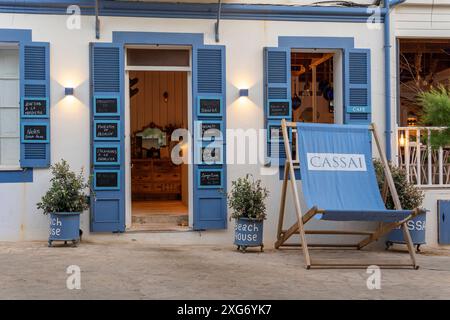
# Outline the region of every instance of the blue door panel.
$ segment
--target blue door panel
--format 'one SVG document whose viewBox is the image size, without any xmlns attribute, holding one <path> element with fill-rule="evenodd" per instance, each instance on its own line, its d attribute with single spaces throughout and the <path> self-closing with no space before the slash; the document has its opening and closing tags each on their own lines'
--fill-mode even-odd
<svg viewBox="0 0 450 320">
<path fill-rule="evenodd" d="M 220 150 L 220 158 L 218 162 L 194 163 L 194 183 L 193 226 L 195 230 L 216 229 L 225 229 L 227 225 L 226 182 L 226 150 L 225 146 L 226 136 L 226 107 L 225 72 L 225 46 L 198 46 L 193 49 L 193 76 L 194 108 L 193 112 L 194 126 L 194 159 L 200 160 L 202 148 L 207 146 L 212 147 L 211 142 L 201 136 L 199 122 L 200 121 L 221 123 L 222 141 L 214 143 L 214 149 Z M 209 105 L 216 107 L 206 108 L 202 107 L 202 100 L 216 103 Z M 213 175 L 217 178 L 215 183 L 207 183 Z"/>
<path fill-rule="evenodd" d="M 122 153 L 124 149 L 124 129 L 123 80 L 124 76 L 123 49 L 122 45 L 107 43 L 93 43 L 90 48 L 91 70 L 90 80 L 91 88 L 91 169 L 93 176 L 93 186 L 95 195 L 91 197 L 91 232 L 125 232 L 125 187 L 124 158 Z M 96 112 L 95 100 L 99 97 L 107 97 L 111 99 L 117 99 L 117 104 L 118 109 L 113 112 Z M 97 161 L 95 149 L 100 146 L 106 148 L 116 148 L 119 153 L 117 158 L 112 161 Z"/>
<path fill-rule="evenodd" d="M 450 244 L 450 200 L 438 200 L 438 240 L 439 244 Z"/>
</svg>

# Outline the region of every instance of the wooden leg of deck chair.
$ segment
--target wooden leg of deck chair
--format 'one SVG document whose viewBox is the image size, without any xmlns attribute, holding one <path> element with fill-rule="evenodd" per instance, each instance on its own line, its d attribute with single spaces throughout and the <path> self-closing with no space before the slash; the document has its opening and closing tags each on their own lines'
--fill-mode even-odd
<svg viewBox="0 0 450 320">
<path fill-rule="evenodd" d="M 372 242 L 377 241 L 380 237 L 394 229 L 402 224 L 402 222 L 391 222 L 393 223 L 388 223 L 384 224 L 377 230 L 371 235 L 364 239 L 358 243 L 358 249 L 362 249 L 364 247 L 368 245 Z"/>
<path fill-rule="evenodd" d="M 414 210 L 412 214 L 402 221 L 399 222 L 395 222 L 385 223 L 377 230 L 370 236 L 364 239 L 358 243 L 358 248 L 361 249 L 366 246 L 372 242 L 377 240 L 384 235 L 388 233 L 392 230 L 407 223 L 407 221 L 408 221 L 414 218 L 419 214 L 419 210 Z M 408 234 L 409 236 L 409 231 Z"/>
<path fill-rule="evenodd" d="M 281 246 L 294 234 L 299 233 L 299 227 L 298 222 L 296 222 L 288 229 L 284 232 L 281 231 L 282 235 L 277 241 L 275 244 L 275 248 L 279 248 Z M 316 207 L 312 207 L 304 216 L 303 214 L 303 225 L 305 225 L 314 215 L 318 213 L 318 211 Z M 309 233 L 305 229 L 305 234 Z"/>
<path fill-rule="evenodd" d="M 402 225 L 402 229 L 405 242 L 407 246 L 411 259 L 415 269 L 419 269 L 419 266 L 417 265 L 415 253 L 414 248 L 410 234 L 406 223 L 403 223 Z"/>
<path fill-rule="evenodd" d="M 294 172 L 292 156 L 290 143 L 285 119 L 282 119 L 281 123 L 282 127 L 282 131 L 284 142 L 287 162 L 289 163 L 289 172 L 291 185 L 294 201 L 298 222 L 299 231 L 302 243 L 302 247 L 305 259 L 306 267 L 309 270 L 311 266 L 311 261 L 307 244 L 306 240 L 306 236 L 304 230 L 303 220 L 298 192 L 296 183 L 295 172 Z"/>
<path fill-rule="evenodd" d="M 279 213 L 279 217 L 277 233 L 277 240 L 274 246 L 276 250 L 280 245 L 280 241 L 281 245 L 285 240 L 282 243 L 282 238 L 286 238 L 282 235 L 282 231 L 284 220 L 285 208 L 286 198 L 286 194 L 288 182 L 289 174 L 289 162 L 287 161 L 286 160 L 284 174 L 284 179 L 283 181 L 281 197 Z"/>
<path fill-rule="evenodd" d="M 275 248 L 279 248 L 282 245 L 294 234 L 298 232 L 298 222 L 296 222 L 287 230 L 282 235 L 277 241 L 275 244 Z"/>
</svg>

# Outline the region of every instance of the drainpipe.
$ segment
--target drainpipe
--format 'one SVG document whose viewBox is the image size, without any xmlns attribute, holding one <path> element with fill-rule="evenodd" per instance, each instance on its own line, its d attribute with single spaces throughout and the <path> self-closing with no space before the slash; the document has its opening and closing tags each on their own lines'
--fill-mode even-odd
<svg viewBox="0 0 450 320">
<path fill-rule="evenodd" d="M 385 133 L 386 155 L 388 161 L 392 161 L 392 153 L 391 138 L 392 134 L 391 107 L 391 51 L 390 26 L 390 9 L 394 8 L 395 6 L 405 2 L 407 0 L 384 0 L 385 17 L 384 18 L 384 36 L 385 70 L 385 127 L 386 125 Z"/>
</svg>

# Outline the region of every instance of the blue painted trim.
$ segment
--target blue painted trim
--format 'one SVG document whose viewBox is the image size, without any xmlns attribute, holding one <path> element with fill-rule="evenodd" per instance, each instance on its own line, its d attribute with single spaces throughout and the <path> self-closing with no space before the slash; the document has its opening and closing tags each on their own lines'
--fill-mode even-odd
<svg viewBox="0 0 450 320">
<path fill-rule="evenodd" d="M 224 133 L 223 135 L 223 130 L 225 129 L 223 120 L 211 120 L 201 119 L 203 120 L 199 120 L 195 121 L 196 128 L 195 129 L 195 140 L 202 141 L 223 141 Z M 220 137 L 215 137 L 217 136 L 211 137 L 202 137 L 202 124 L 206 123 L 213 123 L 217 124 L 217 122 L 220 126 L 220 130 L 221 134 Z"/>
<path fill-rule="evenodd" d="M 113 42 L 119 44 L 143 44 L 166 45 L 184 45 L 189 46 L 202 45 L 204 40 L 204 35 L 201 33 L 175 33 L 153 32 L 128 32 L 114 31 L 112 34 Z"/>
<path fill-rule="evenodd" d="M 21 121 L 21 143 L 29 143 L 38 144 L 36 143 L 42 144 L 49 143 L 50 141 L 50 135 L 49 126 L 48 122 L 42 122 L 30 121 L 26 120 L 28 121 Z M 46 139 L 44 140 L 28 140 L 24 138 L 24 127 L 26 126 L 45 126 L 46 128 Z"/>
<path fill-rule="evenodd" d="M 92 132 L 95 141 L 119 141 L 122 133 L 121 132 L 121 120 L 104 120 L 96 119 L 95 121 L 94 119 L 93 134 Z M 117 124 L 117 132 L 118 136 L 116 137 L 108 138 L 110 137 L 97 137 L 96 134 L 96 127 L 97 123 L 113 123 Z"/>
<path fill-rule="evenodd" d="M 245 4 L 222 4 L 221 11 L 221 19 L 246 20 L 302 21 L 347 22 L 366 23 L 368 17 L 372 16 L 375 9 L 362 7 L 304 6 Z M 100 4 L 100 16 L 142 17 L 173 18 L 206 19 L 215 19 L 217 14 L 217 3 L 168 3 L 120 1 L 102 0 Z M 31 0 L 18 2 L 14 0 L 0 0 L 0 12 L 13 13 L 46 14 L 55 14 L 66 15 L 67 7 L 72 4 L 80 6 L 82 15 L 96 15 L 92 2 L 88 0 L 42 0 Z M 387 11 L 381 7 L 381 20 Z"/>
<path fill-rule="evenodd" d="M 224 182 L 224 170 L 222 169 L 206 169 L 202 168 L 197 170 L 196 181 L 197 188 L 202 189 L 216 189 L 223 188 Z M 221 183 L 220 185 L 216 185 L 210 186 L 211 185 L 205 186 L 200 185 L 200 176 L 201 172 L 206 172 L 204 171 L 208 172 L 212 171 L 213 172 L 220 172 L 221 176 Z"/>
<path fill-rule="evenodd" d="M 383 34 L 384 38 L 384 72 L 385 78 L 384 83 L 385 95 L 385 143 L 386 157 L 389 162 L 392 158 L 391 151 L 391 131 L 392 127 L 391 120 L 391 75 L 390 52 L 391 48 L 390 35 L 390 1 L 384 1 L 384 8 L 387 12 L 385 17 L 384 24 L 384 30 Z"/>
<path fill-rule="evenodd" d="M 94 117 L 99 117 L 116 116 L 120 116 L 120 108 L 121 104 L 120 94 L 116 93 L 106 94 L 98 94 L 94 95 L 93 100 L 93 111 Z M 117 99 L 117 112 L 115 113 L 98 113 L 96 110 L 96 100 L 99 99 Z"/>
<path fill-rule="evenodd" d="M 223 99 L 221 95 L 216 95 L 210 94 L 212 95 L 203 95 L 197 96 L 196 103 L 196 113 L 198 117 L 219 118 L 223 117 L 224 111 L 224 106 Z M 203 100 L 201 99 L 210 100 L 220 100 L 220 113 L 213 113 L 215 114 L 209 113 L 204 113 L 200 112 L 200 100 Z"/>
<path fill-rule="evenodd" d="M 26 168 L 22 170 L 6 171 L 0 171 L 0 183 L 29 183 L 33 182 L 33 168 Z"/>
<path fill-rule="evenodd" d="M 31 42 L 32 40 L 32 31 L 27 29 L 0 29 L 0 42 L 14 42 L 18 43 L 27 42 Z M 0 2 L 0 13 L 1 11 L 1 0 Z"/>
<path fill-rule="evenodd" d="M 98 169 L 94 169 L 93 180 L 94 190 L 100 190 L 107 191 L 116 190 L 120 190 L 121 180 L 121 170 L 117 169 L 118 170 L 110 170 Z M 109 173 L 113 172 L 117 174 L 117 185 L 114 187 L 98 187 L 97 184 L 96 173 L 100 173 L 102 172 Z"/>
<path fill-rule="evenodd" d="M 213 141 L 211 142 L 202 142 L 196 143 L 196 151 L 197 155 L 196 157 L 198 161 L 197 162 L 198 165 L 220 165 L 224 164 L 224 145 L 222 141 Z M 204 162 L 202 160 L 202 154 L 203 148 L 209 148 L 220 149 L 220 161 Z"/>
<path fill-rule="evenodd" d="M 50 117 L 50 113 L 49 108 L 50 110 L 50 105 L 49 98 L 35 97 L 23 97 L 21 100 L 21 116 L 22 118 L 26 118 L 35 119 L 33 118 L 47 119 Z M 25 115 L 24 112 L 24 100 L 41 100 L 46 101 L 46 114 L 44 115 Z"/>
<path fill-rule="evenodd" d="M 100 143 L 94 142 L 93 161 L 94 165 L 97 166 L 118 166 L 120 165 L 121 157 L 121 149 L 120 144 L 119 142 L 111 143 Z M 98 162 L 96 159 L 96 154 L 97 148 L 116 148 L 117 150 L 118 157 L 116 162 Z"/>
<path fill-rule="evenodd" d="M 279 47 L 287 47 L 291 49 L 296 49 L 294 48 L 303 49 L 349 49 L 354 48 L 354 37 L 324 37 L 284 36 L 278 36 L 278 43 Z"/>
<path fill-rule="evenodd" d="M 291 99 L 268 99 L 266 105 L 266 111 L 267 119 L 277 119 L 282 120 L 280 119 L 286 118 L 291 119 L 292 117 L 292 110 Z M 283 116 L 271 116 L 269 111 L 270 111 L 269 107 L 271 102 L 288 102 L 289 104 L 289 113 L 287 116 L 281 115 Z"/>
</svg>

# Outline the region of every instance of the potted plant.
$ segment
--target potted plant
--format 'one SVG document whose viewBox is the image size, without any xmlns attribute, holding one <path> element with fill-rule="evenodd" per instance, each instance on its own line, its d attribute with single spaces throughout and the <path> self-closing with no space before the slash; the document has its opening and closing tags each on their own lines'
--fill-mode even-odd
<svg viewBox="0 0 450 320">
<path fill-rule="evenodd" d="M 266 209 L 265 200 L 270 193 L 262 185 L 261 180 L 255 180 L 249 174 L 232 182 L 232 187 L 227 197 L 229 206 L 232 210 L 231 218 L 236 219 L 235 228 L 235 237 L 234 244 L 237 245 L 237 249 L 245 252 L 248 247 L 260 246 L 262 252 L 263 250 L 263 222 L 266 217 Z"/>
<path fill-rule="evenodd" d="M 402 208 L 406 210 L 412 210 L 421 206 L 424 198 L 424 194 L 422 190 L 407 181 L 406 171 L 396 166 L 389 165 Z M 422 214 L 407 222 L 407 226 L 413 242 L 417 247 L 418 252 L 421 244 L 425 244 L 425 231 L 426 215 Z M 382 163 L 378 160 L 373 160 L 380 192 L 383 193 L 385 181 L 384 171 Z M 386 250 L 395 243 L 405 243 L 403 236 L 402 230 L 399 228 L 392 231 L 389 235 L 386 244 Z M 394 202 L 389 192 L 386 198 L 386 209 L 395 209 Z"/>
<path fill-rule="evenodd" d="M 50 214 L 50 230 L 48 244 L 51 247 L 53 241 L 64 241 L 66 245 L 68 241 L 72 241 L 73 246 L 76 246 L 80 238 L 80 214 L 85 210 L 89 208 L 89 200 L 88 196 L 84 191 L 90 188 L 90 179 L 86 184 L 83 174 L 83 168 L 79 174 L 77 174 L 70 170 L 68 163 L 64 160 L 60 160 L 62 161 L 51 166 L 52 175 L 50 188 L 42 198 L 41 202 L 37 203 L 37 208 L 42 210 L 45 215 Z"/>
</svg>

